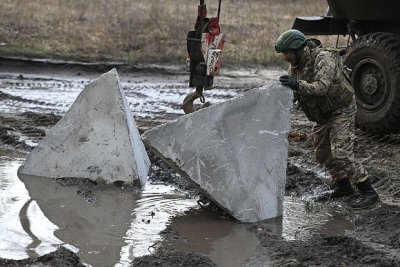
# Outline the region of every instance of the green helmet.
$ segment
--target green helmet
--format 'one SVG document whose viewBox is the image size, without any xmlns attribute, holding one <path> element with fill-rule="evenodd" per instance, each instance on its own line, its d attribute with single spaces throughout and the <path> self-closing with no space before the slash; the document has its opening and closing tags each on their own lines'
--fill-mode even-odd
<svg viewBox="0 0 400 267">
<path fill-rule="evenodd" d="M 293 29 L 286 31 L 280 35 L 276 42 L 275 47 L 276 52 L 279 53 L 283 52 L 290 49 L 291 50 L 296 50 L 300 48 L 307 40 L 305 35 L 301 32 L 297 30 Z"/>
</svg>

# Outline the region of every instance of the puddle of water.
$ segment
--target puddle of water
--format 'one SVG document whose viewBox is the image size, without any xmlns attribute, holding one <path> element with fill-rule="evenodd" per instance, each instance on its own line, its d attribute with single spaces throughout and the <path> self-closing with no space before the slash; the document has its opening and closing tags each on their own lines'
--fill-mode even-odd
<svg viewBox="0 0 400 267">
<path fill-rule="evenodd" d="M 129 266 L 134 258 L 151 253 L 150 247 L 161 239 L 159 232 L 166 228 L 166 224 L 174 217 L 196 206 L 197 202 L 169 186 L 147 184 L 140 195 L 116 194 L 108 191 L 103 194 L 95 192 L 98 205 L 90 205 L 78 194 L 76 189 L 62 186 L 48 178 L 28 176 L 21 176 L 22 182 L 17 175 L 17 170 L 24 160 L 18 158 L 0 157 L 0 191 L 0 257 L 8 259 L 21 259 L 39 256 L 54 251 L 62 245 L 77 253 L 84 262 L 92 266 Z"/>
<path fill-rule="evenodd" d="M 169 186 L 147 184 L 140 195 L 112 194 L 108 192 L 101 194 L 95 193 L 98 205 L 90 205 L 72 188 L 64 187 L 47 178 L 37 177 L 22 177 L 23 183 L 17 176 L 17 169 L 23 163 L 23 159 L 1 156 L 0 164 L 0 257 L 10 259 L 21 259 L 38 256 L 54 251 L 60 246 L 65 246 L 78 254 L 85 263 L 92 266 L 113 266 L 122 267 L 129 266 L 135 257 L 151 254 L 154 250 L 154 243 L 167 242 L 183 252 L 193 251 L 202 253 L 221 266 L 239 266 L 255 252 L 259 243 L 253 231 L 249 231 L 250 224 L 241 223 L 224 217 L 218 212 L 207 209 L 199 209 L 197 202 Z M 329 233 L 343 233 L 354 228 L 352 224 L 330 206 L 322 204 L 311 208 L 298 198 L 285 196 L 284 213 L 282 217 L 260 222 L 258 226 L 268 229 L 269 233 L 289 240 L 306 238 L 316 232 Z M 163 240 L 159 233 L 168 226 L 175 229 L 184 240 Z"/>
<path fill-rule="evenodd" d="M 189 252 L 193 251 L 202 253 L 209 257 L 212 261 L 221 266 L 240 266 L 249 257 L 254 253 L 256 248 L 260 244 L 254 233 L 248 231 L 249 224 L 244 224 L 228 218 L 221 217 L 221 213 L 210 209 L 200 209 L 202 210 L 192 211 L 183 216 L 177 217 L 172 220 L 170 227 L 179 233 L 185 240 L 168 240 L 164 242 L 173 246 L 182 252 Z"/>
<path fill-rule="evenodd" d="M 164 242 L 172 245 L 180 251 L 185 252 L 193 251 L 205 254 L 216 263 L 223 267 L 238 266 L 242 266 L 249 257 L 254 254 L 259 243 L 259 241 L 256 237 L 254 230 L 250 231 L 250 224 L 242 223 L 222 218 L 220 212 L 214 212 L 209 209 L 201 209 L 203 210 L 192 211 L 183 216 L 173 218 L 170 227 L 178 232 L 185 240 L 169 240 Z M 284 209 L 283 216 L 264 221 L 257 223 L 258 227 L 266 229 L 269 234 L 289 240 L 302 239 L 309 237 L 316 232 L 323 233 L 339 233 L 344 234 L 349 230 L 353 230 L 353 224 L 340 214 L 328 205 L 323 205 L 315 206 L 312 211 L 301 199 L 288 196 L 284 197 Z"/>
</svg>

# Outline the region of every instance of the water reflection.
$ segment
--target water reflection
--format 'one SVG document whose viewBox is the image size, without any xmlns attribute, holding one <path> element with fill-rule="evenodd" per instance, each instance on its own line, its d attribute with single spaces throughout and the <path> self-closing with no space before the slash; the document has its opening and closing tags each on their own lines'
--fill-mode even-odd
<svg viewBox="0 0 400 267">
<path fill-rule="evenodd" d="M 13 177 L 21 163 L 17 161 L 11 161 L 5 157 L 1 157 L 0 160 L 0 217 L 0 257 L 6 258 L 21 259 L 28 257 L 26 250 L 26 247 L 33 241 L 24 231 L 19 220 L 19 212 L 29 198 L 29 196 L 22 183 L 23 182 L 15 181 Z"/>
<path fill-rule="evenodd" d="M 121 256 L 119 262 L 114 266 L 129 266 L 135 257 L 137 257 L 150 254 L 153 250 L 152 246 L 161 240 L 160 232 L 165 229 L 167 225 L 173 217 L 180 215 L 191 208 L 197 206 L 197 202 L 195 199 L 187 198 L 187 196 L 175 190 L 175 188 L 170 186 L 146 184 L 141 195 L 141 198 L 137 201 L 132 213 L 136 217 L 132 220 L 130 229 L 127 232 L 124 238 L 126 244 L 122 249 L 120 254 Z"/>
<path fill-rule="evenodd" d="M 59 245 L 64 243 L 56 238 L 53 234 L 57 227 L 45 217 L 35 201 L 31 201 L 28 193 L 23 183 L 16 176 L 17 170 L 22 163 L 22 159 L 15 159 L 2 156 L 0 159 L 0 191 L 1 189 L 0 199 L 0 257 L 11 259 L 23 259 L 29 257 L 36 257 L 56 250 Z"/>
</svg>

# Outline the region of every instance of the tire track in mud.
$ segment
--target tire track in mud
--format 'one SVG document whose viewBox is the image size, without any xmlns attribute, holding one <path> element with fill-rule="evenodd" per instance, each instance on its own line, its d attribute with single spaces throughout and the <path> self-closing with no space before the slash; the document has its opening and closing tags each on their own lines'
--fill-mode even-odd
<svg viewBox="0 0 400 267">
<path fill-rule="evenodd" d="M 45 105 L 46 103 L 42 101 L 38 101 L 30 99 L 26 99 L 19 96 L 15 96 L 5 93 L 1 91 L 0 92 L 0 100 L 9 100 L 18 102 L 34 104 L 39 105 Z"/>
</svg>

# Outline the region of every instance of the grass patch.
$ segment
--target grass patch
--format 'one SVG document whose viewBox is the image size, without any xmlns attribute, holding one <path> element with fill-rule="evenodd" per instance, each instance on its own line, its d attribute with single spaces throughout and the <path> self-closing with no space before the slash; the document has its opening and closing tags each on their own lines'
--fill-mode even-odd
<svg viewBox="0 0 400 267">
<path fill-rule="evenodd" d="M 85 61 L 118 61 L 133 64 L 139 62 L 184 64 L 186 57 L 186 36 L 188 31 L 192 30 L 197 14 L 198 1 L 178 0 L 117 0 L 109 1 L 87 0 L 2 0 L 0 6 L 0 14 L 2 18 L 0 22 L 0 55 Z M 274 52 L 274 44 L 280 33 L 292 27 L 295 17 L 300 16 L 323 15 L 327 8 L 326 2 L 317 0 L 240 0 L 234 1 L 222 0 L 220 19 L 221 31 L 227 36 L 223 55 L 223 64 L 256 64 L 267 65 L 279 63 L 282 59 Z M 218 1 L 206 0 L 209 18 L 217 15 Z"/>
</svg>

